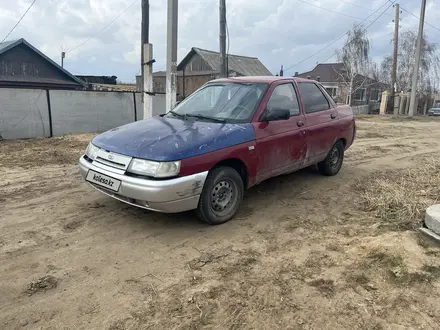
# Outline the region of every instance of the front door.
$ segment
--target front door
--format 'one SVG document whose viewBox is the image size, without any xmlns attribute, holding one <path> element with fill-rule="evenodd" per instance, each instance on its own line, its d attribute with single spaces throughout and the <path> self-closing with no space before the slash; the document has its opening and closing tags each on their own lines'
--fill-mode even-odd
<svg viewBox="0 0 440 330">
<path fill-rule="evenodd" d="M 257 176 L 257 182 L 260 182 L 270 177 L 285 173 L 294 171 L 302 167 L 306 153 L 306 136 L 305 119 L 303 114 L 300 109 L 296 91 L 293 82 L 280 81 L 272 85 L 269 91 L 270 95 L 265 108 L 269 111 L 272 109 L 289 109 L 291 117 L 287 120 L 281 120 L 266 122 L 254 122 L 256 137 L 256 149 L 258 157 Z"/>
</svg>

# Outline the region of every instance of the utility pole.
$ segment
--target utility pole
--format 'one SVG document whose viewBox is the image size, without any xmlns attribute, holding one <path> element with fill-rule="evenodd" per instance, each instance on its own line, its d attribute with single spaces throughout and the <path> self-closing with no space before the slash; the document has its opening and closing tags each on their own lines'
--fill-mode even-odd
<svg viewBox="0 0 440 330">
<path fill-rule="evenodd" d="M 63 67 L 64 63 L 65 53 L 63 50 L 61 53 L 61 67 Z"/>
<path fill-rule="evenodd" d="M 410 104 L 408 114 L 408 116 L 412 117 L 416 110 L 416 99 L 417 85 L 419 70 L 422 43 L 424 22 L 426 5 L 426 0 L 422 0 L 421 12 L 420 17 L 418 36 L 417 42 L 415 59 L 413 75 L 412 80 L 412 86 L 411 91 Z"/>
<path fill-rule="evenodd" d="M 149 43 L 149 0 L 142 0 L 142 11 L 141 34 L 141 57 L 142 79 L 142 88 L 143 112 L 143 119 L 151 118 L 153 114 L 152 108 L 152 104 L 154 92 L 153 93 L 152 66 L 155 61 L 153 58 L 153 45 Z"/>
<path fill-rule="evenodd" d="M 219 12 L 220 32 L 219 36 L 220 42 L 220 78 L 224 78 L 228 76 L 227 67 L 226 41 L 226 1 L 224 0 L 220 0 L 219 3 Z"/>
<path fill-rule="evenodd" d="M 167 17 L 167 53 L 166 76 L 166 113 L 173 109 L 176 103 L 177 93 L 177 44 L 178 22 L 178 0 L 168 0 Z"/>
<path fill-rule="evenodd" d="M 400 10 L 400 6 L 399 4 L 395 4 L 395 18 L 394 23 L 395 21 L 394 42 L 393 67 L 392 68 L 392 93 L 391 98 L 392 96 L 392 102 L 391 102 L 394 115 L 398 114 L 398 107 L 396 110 L 395 105 L 395 98 L 397 90 L 396 82 L 397 78 L 397 72 L 398 50 L 398 41 L 399 27 L 400 19 L 399 21 Z"/>
</svg>

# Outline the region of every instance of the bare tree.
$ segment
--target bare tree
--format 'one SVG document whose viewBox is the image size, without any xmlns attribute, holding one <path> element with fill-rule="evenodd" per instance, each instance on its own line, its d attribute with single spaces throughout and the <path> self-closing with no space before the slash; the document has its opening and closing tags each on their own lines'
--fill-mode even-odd
<svg viewBox="0 0 440 330">
<path fill-rule="evenodd" d="M 421 59 L 417 91 L 420 96 L 427 96 L 439 90 L 438 89 L 440 74 L 440 56 L 438 46 L 434 43 L 430 43 L 424 35 L 422 43 Z M 397 90 L 406 92 L 411 89 L 412 75 L 414 66 L 417 37 L 417 31 L 409 30 L 402 33 L 400 37 L 398 52 L 397 75 L 396 80 Z M 385 74 L 390 77 L 392 65 L 392 56 L 386 56 L 381 64 L 381 68 L 384 73 Z"/>
<path fill-rule="evenodd" d="M 372 79 L 368 78 L 371 74 L 372 67 L 370 57 L 370 42 L 367 36 L 366 31 L 362 26 L 355 26 L 348 33 L 347 38 L 341 50 L 337 52 L 338 59 L 343 65 L 343 69 L 339 72 L 338 72 L 342 89 L 341 93 L 349 96 L 349 104 L 353 105 L 352 97 L 358 90 L 366 87 L 372 83 Z"/>
</svg>

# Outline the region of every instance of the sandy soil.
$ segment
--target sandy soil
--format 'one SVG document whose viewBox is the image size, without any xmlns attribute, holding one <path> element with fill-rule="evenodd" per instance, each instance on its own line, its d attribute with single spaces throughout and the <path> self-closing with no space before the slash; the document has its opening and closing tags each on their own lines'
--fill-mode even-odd
<svg viewBox="0 0 440 330">
<path fill-rule="evenodd" d="M 337 177 L 324 178 L 312 169 L 269 180 L 247 192 L 244 203 L 236 219 L 224 225 L 212 227 L 199 222 L 191 213 L 168 215 L 152 213 L 123 204 L 101 194 L 82 181 L 74 165 L 93 135 L 82 135 L 59 138 L 0 142 L 0 329 L 344 329 L 440 329 L 440 259 L 440 247 L 411 230 L 394 229 L 373 211 L 366 211 L 362 185 L 376 179 L 379 173 L 398 177 L 408 166 L 414 168 L 434 157 L 440 158 L 440 121 L 364 117 L 358 120 L 359 130 L 355 145 L 349 150 L 341 173 Z M 413 219 L 417 225 L 423 219 Z"/>
</svg>

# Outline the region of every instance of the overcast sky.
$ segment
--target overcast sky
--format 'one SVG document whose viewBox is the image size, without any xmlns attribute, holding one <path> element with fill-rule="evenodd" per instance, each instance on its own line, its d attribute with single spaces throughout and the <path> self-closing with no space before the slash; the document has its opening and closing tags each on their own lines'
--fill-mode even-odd
<svg viewBox="0 0 440 330">
<path fill-rule="evenodd" d="M 115 75 L 122 81 L 132 82 L 140 71 L 140 42 L 141 0 L 85 0 L 37 0 L 20 24 L 8 38 L 8 40 L 24 38 L 54 60 L 59 63 L 62 48 L 66 50 L 65 68 L 74 74 Z M 282 64 L 287 68 L 305 59 L 342 35 L 353 25 L 373 14 L 364 24 L 366 26 L 388 7 L 391 1 L 379 0 L 226 0 L 230 42 L 230 53 L 258 57 L 273 73 L 277 72 Z M 179 0 L 178 49 L 178 62 L 182 59 L 192 46 L 218 51 L 218 0 Z M 166 54 L 166 0 L 150 0 L 150 42 L 154 45 L 155 71 L 164 70 Z M 376 61 L 392 52 L 392 43 L 394 9 L 392 5 L 368 30 L 372 46 L 372 54 Z M 32 0 L 0 1 L 0 41 L 5 36 L 28 7 Z M 287 71 L 285 75 L 293 75 L 295 71 L 304 72 L 312 69 L 317 63 L 326 60 L 343 43 L 343 38 L 327 49 Z M 426 21 L 439 29 L 440 1 L 427 0 Z M 418 23 L 417 18 L 404 11 L 401 15 L 401 30 L 417 29 Z M 416 16 L 420 15 L 421 0 L 401 0 L 401 6 Z M 440 31 L 426 25 L 425 32 L 431 42 L 440 43 Z M 134 4 L 111 25 L 94 38 L 83 44 L 90 37 L 98 32 L 132 3 Z M 376 14 L 372 12 L 382 7 Z M 335 61 L 334 57 L 327 62 Z"/>
</svg>

